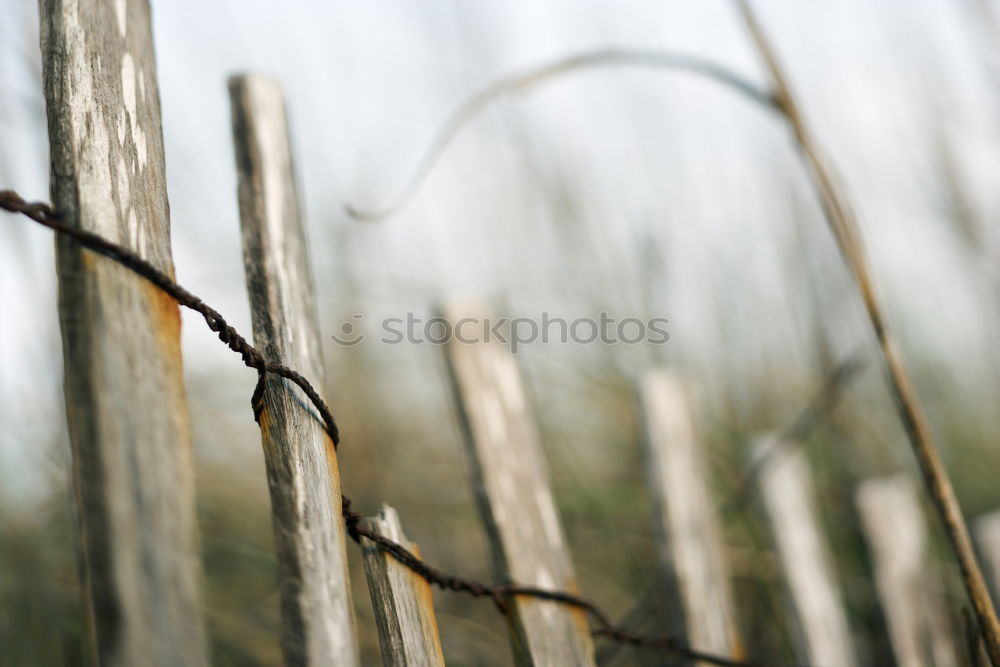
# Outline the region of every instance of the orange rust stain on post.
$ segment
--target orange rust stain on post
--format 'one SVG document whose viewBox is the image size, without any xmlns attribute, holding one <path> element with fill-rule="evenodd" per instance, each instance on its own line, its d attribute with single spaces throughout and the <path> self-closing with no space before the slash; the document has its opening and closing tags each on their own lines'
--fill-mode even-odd
<svg viewBox="0 0 1000 667">
<path fill-rule="evenodd" d="M 418 592 L 423 603 L 430 607 L 433 606 L 433 600 L 432 591 L 429 582 L 417 573 L 410 571 L 409 574 L 415 583 L 415 587 Z M 402 567 L 406 567 L 401 564 L 398 564 Z"/>
<path fill-rule="evenodd" d="M 161 353 L 156 361 L 165 375 L 172 378 L 171 384 L 175 387 L 183 387 L 183 367 L 180 336 L 181 318 L 179 305 L 175 299 L 151 283 L 141 280 L 140 294 L 146 302 L 153 329 L 154 341 Z M 185 408 L 184 415 L 188 414 Z"/>
<path fill-rule="evenodd" d="M 570 607 L 570 614 L 582 634 L 586 635 L 590 634 L 590 626 L 587 622 L 587 612 L 579 607 Z M 566 592 L 576 595 L 580 595 L 580 586 L 576 583 L 576 579 L 571 579 L 566 582 Z"/>
<path fill-rule="evenodd" d="M 327 456 L 327 470 L 331 483 L 331 485 L 339 497 L 341 490 L 341 482 L 339 472 L 339 465 L 337 459 L 336 449 L 330 436 L 324 428 L 323 433 L 323 440 Z"/>
<path fill-rule="evenodd" d="M 574 622 L 577 626 L 582 635 L 586 635 L 590 633 L 590 627 L 588 621 L 588 614 L 584 609 L 577 607 L 570 608 L 570 614 Z M 579 595 L 581 591 L 575 579 L 571 579 L 566 582 L 565 590 L 570 593 Z"/>
<path fill-rule="evenodd" d="M 405 568 L 415 583 L 415 588 L 419 591 L 421 596 L 425 601 L 427 605 L 432 606 L 432 594 L 429 582 L 424 578 L 412 570 Z M 409 551 L 420 560 L 423 560 L 422 554 L 418 545 L 412 542 L 407 545 Z M 397 562 L 394 557 L 388 554 L 383 554 L 388 563 L 397 565 L 403 567 L 402 564 Z"/>
<path fill-rule="evenodd" d="M 330 436 L 324 428 L 323 432 L 324 444 L 328 457 L 328 459 L 331 463 L 336 461 L 336 449 Z M 336 472 L 331 465 L 331 474 Z"/>
<path fill-rule="evenodd" d="M 432 597 L 430 584 L 426 579 L 408 568 L 405 568 L 415 583 L 415 588 L 419 591 L 422 598 L 424 598 L 428 605 L 432 606 Z M 409 551 L 420 560 L 424 560 L 421 551 L 417 544 L 411 542 L 406 545 Z M 406 567 L 399 563 L 390 554 L 384 554 L 388 563 Z"/>
<path fill-rule="evenodd" d="M 433 589 L 427 580 L 412 570 L 405 568 L 413 583 L 421 603 L 429 611 L 424 617 L 429 625 L 428 630 L 433 638 L 437 651 L 441 653 L 439 628 L 434 610 L 433 599 Z M 412 554 L 422 560 L 423 556 L 419 546 L 412 542 L 407 545 Z M 388 562 L 400 567 L 405 567 L 388 554 L 384 555 Z"/>
<path fill-rule="evenodd" d="M 420 579 L 420 585 L 418 589 L 421 601 L 429 612 L 424 616 L 428 626 L 427 630 L 432 638 L 439 657 L 442 653 L 442 648 L 440 642 L 440 633 L 435 612 L 434 614 L 432 588 L 426 580 L 412 572 L 413 577 Z"/>
<path fill-rule="evenodd" d="M 271 419 L 270 412 L 267 407 L 266 401 L 262 397 L 261 410 L 257 416 L 257 420 L 260 430 L 263 435 L 262 442 L 265 447 L 269 447 L 271 439 L 268 435 L 270 431 L 271 424 L 270 423 Z"/>
<path fill-rule="evenodd" d="M 145 298 L 148 303 L 159 345 L 167 352 L 179 359 L 179 352 L 181 317 L 178 303 L 173 297 L 167 294 L 149 282 L 143 281 L 143 288 L 145 292 Z"/>
<path fill-rule="evenodd" d="M 260 426 L 260 430 L 267 434 L 271 427 L 271 413 L 267 408 L 267 401 L 261 400 L 260 413 L 257 417 L 257 422 Z"/>
<path fill-rule="evenodd" d="M 570 614 L 580 633 L 585 635 L 590 633 L 590 628 L 587 614 L 581 609 L 578 608 L 571 611 Z"/>
<path fill-rule="evenodd" d="M 416 589 L 420 597 L 421 602 L 429 609 L 433 609 L 433 596 L 432 589 L 428 581 L 421 576 L 414 572 L 410 571 L 410 575 L 414 581 Z M 429 617 L 434 625 L 434 630 L 437 631 L 436 618 L 432 613 Z"/>
</svg>

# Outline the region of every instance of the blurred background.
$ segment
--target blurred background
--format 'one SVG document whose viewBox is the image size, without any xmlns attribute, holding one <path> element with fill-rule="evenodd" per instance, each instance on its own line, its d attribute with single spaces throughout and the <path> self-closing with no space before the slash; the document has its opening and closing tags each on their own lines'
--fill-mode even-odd
<svg viewBox="0 0 1000 667">
<path fill-rule="evenodd" d="M 882 378 L 870 329 L 783 122 L 718 83 L 690 74 L 618 66 L 578 72 L 497 102 L 465 127 L 409 203 L 387 221 L 361 224 L 345 215 L 344 204 L 377 209 L 403 189 L 437 129 L 456 105 L 500 76 L 571 54 L 613 47 L 662 50 L 704 57 L 767 87 L 767 80 L 732 5 L 724 0 L 343 2 L 172 2 L 153 3 L 177 278 L 247 333 L 250 329 L 241 254 L 226 77 L 245 70 L 268 73 L 285 84 L 324 337 L 359 312 L 369 328 L 383 317 L 430 313 L 437 302 L 457 296 L 485 297 L 504 316 L 669 317 L 670 342 L 663 346 L 529 344 L 518 356 L 540 429 L 582 591 L 621 617 L 648 588 L 662 587 L 637 434 L 634 382 L 645 370 L 666 364 L 694 391 L 697 426 L 721 503 L 740 478 L 754 433 L 784 427 L 839 361 L 862 347 L 870 360 L 834 410 L 802 443 L 814 465 L 819 501 L 863 664 L 885 664 L 889 648 L 853 501 L 854 486 L 864 477 L 913 470 L 912 456 Z M 998 471 L 1000 288 L 1000 121 L 1000 14 L 991 0 L 839 1 L 757 0 L 754 4 L 777 47 L 812 128 L 855 204 L 877 282 L 968 517 L 1000 508 Z M 79 664 L 83 653 L 51 233 L 6 215 L 0 223 L 0 640 L 6 664 Z M 491 578 L 440 348 L 428 345 L 340 347 L 326 337 L 327 396 L 345 433 L 340 458 L 344 490 L 367 515 L 385 500 L 399 509 L 405 529 L 430 561 L 449 571 Z M 198 503 L 214 661 L 221 665 L 279 665 L 277 588 L 268 499 L 258 432 L 248 402 L 256 377 L 185 311 L 183 341 L 196 450 Z M 48 200 L 48 153 L 35 2 L 0 0 L 0 184 L 34 200 Z M 793 656 L 772 549 L 757 502 L 724 516 L 748 653 L 785 661 Z M 445 657 L 456 665 L 510 664 L 504 623 L 489 603 L 435 593 Z M 378 645 L 357 548 L 351 548 L 359 633 L 368 661 L 378 661 Z M 640 623 L 647 632 L 675 631 L 661 598 L 653 594 Z M 953 567 L 942 549 L 940 562 L 956 614 L 962 603 Z M 621 648 L 609 661 L 662 663 L 662 659 Z"/>
</svg>

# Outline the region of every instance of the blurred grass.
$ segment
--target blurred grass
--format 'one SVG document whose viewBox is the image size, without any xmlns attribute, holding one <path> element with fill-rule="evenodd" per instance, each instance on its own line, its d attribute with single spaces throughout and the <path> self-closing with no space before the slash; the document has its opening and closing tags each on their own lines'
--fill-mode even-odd
<svg viewBox="0 0 1000 667">
<path fill-rule="evenodd" d="M 80 665 L 83 660 L 85 630 L 80 605 L 80 583 L 77 575 L 74 518 L 69 493 L 58 493 L 28 513 L 15 513 L 0 507 L 0 665 Z"/>
<path fill-rule="evenodd" d="M 626 617 L 639 599 L 645 606 L 635 628 L 648 633 L 679 633 L 676 596 L 662 572 L 654 542 L 630 376 L 607 366 L 588 369 L 577 382 L 572 374 L 540 377 L 524 358 L 559 505 L 583 592 L 597 601 L 616 618 Z M 349 439 L 340 460 L 346 491 L 367 514 L 386 501 L 398 507 L 408 534 L 436 566 L 468 576 L 491 580 L 485 540 L 469 488 L 464 453 L 443 378 L 434 359 L 416 363 L 425 379 L 421 396 L 387 405 L 379 381 L 340 389 L 339 416 Z M 281 665 L 279 604 L 270 512 L 257 438 L 248 415 L 245 423 L 198 428 L 198 511 L 205 579 L 204 592 L 214 665 Z M 892 659 L 871 578 L 871 566 L 853 501 L 854 486 L 864 477 L 911 468 L 905 443 L 875 369 L 868 369 L 846 392 L 839 406 L 801 443 L 815 472 L 817 510 L 835 554 L 835 568 L 864 665 L 884 665 Z M 74 517 L 68 488 L 54 488 L 50 499 L 26 514 L 0 507 L 0 663 L 14 665 L 84 665 L 80 586 L 76 565 Z M 725 387 L 695 393 L 697 430 L 707 448 L 718 501 L 722 506 L 743 472 L 750 434 L 781 427 L 799 409 L 821 378 L 767 370 L 752 382 L 762 390 L 748 393 Z M 794 632 L 762 511 L 754 495 L 724 518 L 742 634 L 749 655 L 794 661 Z M 434 591 L 446 659 L 453 665 L 509 665 L 504 621 L 487 602 Z M 998 457 L 987 439 L 990 419 L 940 411 L 942 396 L 928 396 L 959 492 L 971 515 L 997 507 L 997 490 L 982 473 L 982 464 Z M 363 664 L 377 664 L 381 657 L 357 548 L 348 547 Z M 947 550 L 932 526 L 936 558 L 930 566 L 945 572 L 947 613 L 954 618 L 964 601 Z M 611 650 L 599 643 L 610 664 L 662 664 L 662 656 L 629 648 Z M 238 461 L 217 458 L 220 432 L 233 429 L 246 435 L 236 447 Z M 349 372 L 359 378 L 366 359 L 359 355 Z M 933 384 L 933 373 L 923 368 L 920 382 Z M 744 396 L 743 402 L 719 399 L 726 394 Z M 558 392 L 543 386 L 556 376 Z M 387 409 L 392 419 L 378 418 Z"/>
</svg>

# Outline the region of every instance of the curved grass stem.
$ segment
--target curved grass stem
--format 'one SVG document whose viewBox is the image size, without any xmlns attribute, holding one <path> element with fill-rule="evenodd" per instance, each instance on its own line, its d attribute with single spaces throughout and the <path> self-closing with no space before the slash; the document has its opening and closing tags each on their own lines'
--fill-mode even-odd
<svg viewBox="0 0 1000 667">
<path fill-rule="evenodd" d="M 402 190 L 386 205 L 377 209 L 367 210 L 351 204 L 344 205 L 348 216 L 363 221 L 378 221 L 390 217 L 399 211 L 419 189 L 450 144 L 463 128 L 494 102 L 502 97 L 526 92 L 540 84 L 570 73 L 601 67 L 626 66 L 691 72 L 709 78 L 730 88 L 764 107 L 773 109 L 775 105 L 769 94 L 737 74 L 720 65 L 691 56 L 663 51 L 647 50 L 605 49 L 561 58 L 542 65 L 511 74 L 496 80 L 458 105 L 438 129 Z"/>
</svg>

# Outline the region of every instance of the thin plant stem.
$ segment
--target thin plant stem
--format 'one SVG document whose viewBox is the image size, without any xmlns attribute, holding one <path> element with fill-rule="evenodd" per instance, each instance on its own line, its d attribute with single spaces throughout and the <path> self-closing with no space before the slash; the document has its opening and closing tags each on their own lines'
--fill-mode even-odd
<svg viewBox="0 0 1000 667">
<path fill-rule="evenodd" d="M 731 88 L 762 106 L 774 108 L 774 103 L 768 92 L 759 88 L 739 75 L 717 64 L 695 57 L 670 52 L 650 50 L 606 49 L 598 51 L 587 52 L 558 59 L 542 65 L 508 75 L 491 83 L 458 105 L 435 134 L 403 189 L 386 205 L 376 210 L 365 210 L 352 204 L 344 206 L 348 216 L 363 221 L 378 221 L 392 216 L 415 194 L 456 135 L 472 120 L 499 98 L 524 92 L 543 82 L 572 72 L 600 67 L 624 66 L 685 71 L 705 76 Z"/>
<path fill-rule="evenodd" d="M 860 240 L 859 227 L 846 198 L 834 179 L 825 158 L 809 132 L 775 52 L 747 0 L 735 0 L 757 50 L 771 76 L 775 101 L 791 127 L 797 144 L 807 164 L 827 219 L 845 260 L 854 278 L 878 342 L 899 413 L 914 452 L 929 495 L 959 565 L 963 583 L 975 613 L 992 665 L 1000 667 L 1000 627 L 952 483 L 942 462 L 896 341 L 888 327 L 882 306 L 875 290 L 868 261 Z"/>
</svg>

